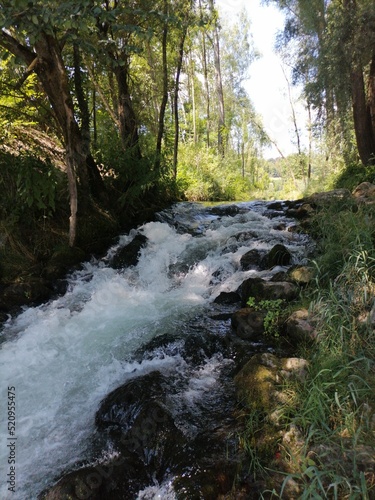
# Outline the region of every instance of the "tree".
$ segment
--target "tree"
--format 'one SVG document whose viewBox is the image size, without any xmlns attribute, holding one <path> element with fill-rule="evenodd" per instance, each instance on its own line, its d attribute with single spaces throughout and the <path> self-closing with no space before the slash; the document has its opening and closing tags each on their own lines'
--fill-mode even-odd
<svg viewBox="0 0 375 500">
<path fill-rule="evenodd" d="M 227 137 L 227 133 L 225 121 L 225 109 L 224 98 L 221 69 L 220 46 L 219 29 L 217 19 L 218 17 L 215 8 L 214 0 L 209 0 L 209 6 L 213 22 L 213 33 L 211 41 L 213 47 L 214 55 L 215 79 L 219 113 L 218 118 L 218 150 L 221 155 L 224 156 Z"/>
<path fill-rule="evenodd" d="M 375 11 L 372 0 L 316 0 L 309 2 L 302 0 L 273 0 L 286 14 L 285 28 L 280 44 L 292 47 L 291 41 L 297 42 L 294 58 L 294 81 L 300 81 L 304 84 L 307 101 L 321 113 L 317 115 L 321 117 L 323 109 L 327 135 L 337 139 L 337 130 L 340 130 L 342 138 L 350 145 L 347 138 L 348 112 L 351 106 L 353 124 L 357 142 L 358 153 L 362 162 L 366 165 L 375 162 L 375 131 L 373 117 L 375 113 L 373 94 L 373 80 L 375 49 Z"/>
<path fill-rule="evenodd" d="M 88 7 L 87 2 L 66 2 L 57 4 L 53 2 L 34 2 L 20 1 L 15 4 L 11 2 L 3 2 L 1 13 L 1 21 L 0 46 L 23 62 L 26 71 L 25 78 L 33 72 L 36 74 L 49 101 L 62 136 L 66 154 L 66 169 L 68 181 L 70 204 L 69 245 L 74 246 L 77 233 L 77 222 L 78 200 L 77 177 L 81 187 L 81 197 L 84 206 L 90 192 L 87 159 L 87 152 L 80 128 L 76 120 L 76 115 L 70 88 L 69 78 L 63 57 L 63 50 L 68 40 L 75 37 L 84 16 L 87 12 Z"/>
</svg>

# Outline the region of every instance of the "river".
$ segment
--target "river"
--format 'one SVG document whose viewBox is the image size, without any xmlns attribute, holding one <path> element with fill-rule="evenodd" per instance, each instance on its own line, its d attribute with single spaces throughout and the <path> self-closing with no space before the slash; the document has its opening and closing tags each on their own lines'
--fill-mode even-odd
<svg viewBox="0 0 375 500">
<path fill-rule="evenodd" d="M 234 291 L 249 276 L 259 276 L 269 278 L 281 268 L 263 271 L 243 271 L 240 265 L 241 256 L 252 249 L 267 250 L 277 243 L 283 243 L 292 254 L 293 263 L 305 263 L 308 241 L 306 236 L 290 229 L 296 222 L 286 217 L 283 210 L 276 211 L 264 202 L 251 202 L 219 207 L 209 207 L 195 203 L 181 203 L 159 214 L 156 220 L 120 237 L 118 243 L 109 249 L 105 257 L 84 263 L 79 270 L 68 276 L 68 288 L 65 294 L 40 306 L 27 308 L 16 317 L 10 318 L 1 331 L 0 369 L 1 391 L 0 455 L 1 473 L 0 499 L 35 499 L 58 475 L 86 458 L 95 429 L 95 415 L 101 401 L 108 393 L 128 380 L 154 370 L 190 377 L 179 393 L 180 403 L 174 396 L 176 420 L 185 433 L 194 433 L 194 422 L 183 430 L 185 418 L 178 420 L 179 413 L 186 415 L 186 410 L 219 388 L 220 371 L 231 361 L 218 353 L 206 359 L 199 366 L 187 367 L 177 348 L 162 353 L 156 350 L 154 356 L 139 357 L 140 349 L 156 337 L 178 332 L 179 338 L 193 329 L 197 332 L 209 312 L 215 309 L 214 299 L 222 292 Z M 111 268 L 112 257 L 139 233 L 147 237 L 147 242 L 140 252 L 138 264 L 122 269 Z M 174 498 L 167 485 L 150 485 L 148 492 L 139 492 L 139 498 Z M 11 436 L 7 418 L 8 388 L 14 388 L 15 410 L 15 432 Z M 226 321 L 209 327 L 220 335 L 227 335 L 231 325 Z M 16 494 L 8 490 L 11 483 L 7 483 L 14 457 Z M 186 409 L 181 410 L 182 396 Z M 102 453 L 112 453 L 109 448 Z"/>
</svg>

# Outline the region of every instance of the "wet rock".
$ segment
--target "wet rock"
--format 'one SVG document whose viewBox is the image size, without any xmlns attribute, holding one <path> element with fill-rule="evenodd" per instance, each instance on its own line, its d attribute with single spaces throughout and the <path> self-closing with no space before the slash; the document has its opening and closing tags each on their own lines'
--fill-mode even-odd
<svg viewBox="0 0 375 500">
<path fill-rule="evenodd" d="M 214 215 L 221 216 L 232 216 L 232 217 L 240 213 L 241 213 L 241 209 L 238 206 L 234 205 L 222 205 L 218 206 L 212 207 L 208 210 Z"/>
<path fill-rule="evenodd" d="M 284 245 L 280 244 L 276 244 L 269 252 L 264 258 L 264 262 L 263 263 L 264 269 L 268 269 L 272 268 L 276 266 L 286 266 L 290 264 L 292 259 L 291 253 L 289 251 Z"/>
<path fill-rule="evenodd" d="M 43 278 L 49 280 L 53 280 L 57 278 L 63 276 L 81 263 L 87 258 L 87 254 L 81 249 L 77 247 L 70 247 L 67 245 L 62 245 L 57 247 L 53 253 L 42 273 Z"/>
<path fill-rule="evenodd" d="M 111 266 L 116 269 L 121 269 L 126 267 L 135 265 L 138 263 L 140 250 L 144 247 L 147 241 L 147 237 L 141 234 L 137 234 L 131 242 L 120 249 L 117 254 L 113 257 L 111 262 Z"/>
<path fill-rule="evenodd" d="M 270 219 L 273 219 L 284 215 L 284 213 L 283 211 L 273 210 L 268 209 L 263 215 Z"/>
<path fill-rule="evenodd" d="M 251 250 L 247 252 L 241 257 L 240 262 L 241 267 L 243 270 L 247 270 L 260 269 L 263 261 L 264 256 L 264 252 L 258 249 L 251 249 Z M 263 266 L 262 269 L 266 269 Z"/>
<path fill-rule="evenodd" d="M 288 281 L 289 283 L 291 280 L 289 278 L 288 272 L 284 271 L 280 271 L 276 273 L 271 277 L 270 282 L 284 282 Z"/>
<path fill-rule="evenodd" d="M 185 341 L 183 356 L 187 360 L 194 365 L 199 365 L 206 359 L 211 357 L 217 353 L 225 353 L 227 347 L 224 338 L 208 333 L 189 334 Z"/>
<path fill-rule="evenodd" d="M 272 202 L 267 205 L 267 209 L 272 210 L 283 211 L 284 207 L 284 202 L 282 201 L 274 201 L 276 202 Z"/>
<path fill-rule="evenodd" d="M 160 372 L 156 371 L 140 377 L 136 377 L 113 391 L 101 402 L 100 407 L 96 415 L 96 424 L 99 429 L 113 429 L 121 432 L 125 432 L 130 429 L 140 411 L 143 404 L 153 400 L 159 400 L 163 401 L 165 399 L 164 395 L 166 382 L 166 378 Z"/>
<path fill-rule="evenodd" d="M 313 342 L 316 338 L 317 334 L 315 329 L 312 323 L 309 319 L 309 312 L 305 309 L 301 309 L 293 312 L 287 320 L 285 326 L 285 334 L 292 340 L 296 343 L 307 343 Z"/>
<path fill-rule="evenodd" d="M 286 213 L 287 216 L 295 218 L 299 220 L 305 219 L 306 218 L 314 214 L 315 211 L 311 204 L 307 203 L 303 204 L 297 208 L 289 208 Z"/>
<path fill-rule="evenodd" d="M 238 448 L 237 439 L 232 435 L 237 426 L 233 424 L 229 427 L 220 427 L 211 432 L 199 434 L 194 440 L 191 445 L 194 466 L 182 470 L 173 481 L 173 484 L 177 499 L 199 499 L 216 500 L 231 490 L 238 472 L 239 465 L 243 457 Z"/>
<path fill-rule="evenodd" d="M 115 441 L 123 456 L 127 458 L 126 462 L 136 464 L 138 461 L 142 466 L 146 468 L 150 481 L 154 478 L 161 482 L 167 473 L 177 469 L 185 459 L 183 451 L 186 441 L 182 433 L 176 426 L 172 416 L 167 407 L 159 402 L 155 401 L 146 402 L 142 405 L 130 429 L 127 433 L 122 434 L 120 439 Z"/>
<path fill-rule="evenodd" d="M 149 484 L 150 480 L 146 473 L 144 468 L 138 467 L 131 463 L 127 463 L 125 467 L 123 456 L 120 455 L 109 461 L 90 466 L 84 467 L 66 474 L 53 486 L 48 490 L 39 495 L 38 500 L 86 499 L 91 500 L 134 500 L 139 490 L 145 487 Z"/>
<path fill-rule="evenodd" d="M 221 304 L 226 304 L 228 305 L 237 303 L 241 301 L 241 299 L 240 295 L 236 292 L 222 292 L 218 295 L 219 296 L 215 298 L 214 303 Z"/>
<path fill-rule="evenodd" d="M 253 297 L 258 301 L 265 300 L 274 300 L 283 299 L 287 301 L 291 301 L 297 298 L 299 294 L 299 287 L 293 283 L 287 282 L 276 282 L 266 281 L 260 278 L 249 278 L 242 283 L 238 290 L 241 295 L 242 301 L 242 305 L 245 306 L 250 296 Z"/>
<path fill-rule="evenodd" d="M 256 339 L 260 337 L 264 334 L 264 320 L 266 315 L 266 311 L 256 311 L 251 308 L 244 308 L 235 312 L 232 316 L 231 324 L 238 337 L 245 340 L 249 340 Z"/>
<path fill-rule="evenodd" d="M 239 242 L 246 242 L 253 239 L 258 239 L 258 233 L 254 231 L 243 231 L 245 232 L 238 233 L 235 237 L 236 241 Z"/>
</svg>

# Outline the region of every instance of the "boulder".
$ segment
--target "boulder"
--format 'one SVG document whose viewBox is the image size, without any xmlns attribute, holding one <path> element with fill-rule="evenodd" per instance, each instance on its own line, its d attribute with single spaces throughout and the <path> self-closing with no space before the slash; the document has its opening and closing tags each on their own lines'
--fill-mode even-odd
<svg viewBox="0 0 375 500">
<path fill-rule="evenodd" d="M 259 410 L 268 414 L 270 419 L 272 419 L 273 412 L 277 410 L 279 405 L 285 403 L 286 396 L 280 388 L 281 382 L 286 379 L 292 377 L 303 379 L 306 375 L 308 365 L 307 361 L 301 358 L 279 358 L 272 354 L 268 353 L 261 353 L 252 357 L 241 370 L 234 379 L 238 398 L 246 407 L 252 410 Z"/>
<path fill-rule="evenodd" d="M 257 311 L 251 308 L 247 307 L 239 310 L 235 312 L 232 316 L 231 323 L 232 327 L 236 333 L 236 335 L 242 339 L 247 340 L 257 339 L 264 334 L 264 320 L 266 315 L 266 311 Z"/>
<path fill-rule="evenodd" d="M 119 249 L 118 253 L 112 258 L 111 262 L 111 266 L 115 269 L 121 269 L 126 267 L 135 265 L 138 263 L 140 250 L 144 247 L 147 242 L 147 237 L 141 234 L 137 234 L 131 242 L 123 247 Z"/>
<path fill-rule="evenodd" d="M 295 266 L 291 268 L 290 268 L 287 274 L 288 274 L 288 279 L 296 283 L 301 286 L 309 284 L 312 280 L 314 276 L 314 272 L 312 268 L 307 266 Z"/>
<path fill-rule="evenodd" d="M 289 208 L 286 213 L 287 216 L 295 218 L 299 220 L 305 219 L 305 218 L 309 217 L 314 214 L 315 210 L 314 209 L 310 203 L 305 203 L 295 208 Z"/>
<path fill-rule="evenodd" d="M 150 481 L 143 467 L 135 467 L 132 463 L 125 464 L 123 457 L 119 455 L 109 461 L 90 466 L 82 467 L 65 475 L 53 486 L 39 495 L 38 500 L 84 499 L 95 500 L 132 500 L 136 497 L 139 490 L 147 486 Z"/>
<path fill-rule="evenodd" d="M 264 257 L 264 251 L 262 251 L 258 249 L 251 249 L 251 250 L 247 252 L 241 257 L 240 262 L 241 267 L 243 270 L 247 270 L 260 269 L 261 264 Z"/>
<path fill-rule="evenodd" d="M 362 203 L 374 203 L 375 201 L 375 185 L 369 182 L 364 182 L 360 184 L 353 190 L 352 195 L 357 202 Z"/>
<path fill-rule="evenodd" d="M 286 266 L 290 264 L 292 260 L 292 256 L 288 249 L 284 245 L 280 244 L 276 244 L 268 253 L 264 258 L 262 265 L 263 269 L 268 269 L 272 268 L 276 266 Z"/>
<path fill-rule="evenodd" d="M 15 283 L 5 287 L 2 291 L 0 298 L 0 308 L 4 311 L 11 311 L 23 305 L 38 305 L 48 300 L 51 296 L 53 291 L 48 285 L 48 282 L 42 279 L 35 278 L 25 282 Z"/>
<path fill-rule="evenodd" d="M 164 391 L 163 387 L 166 383 L 166 379 L 160 372 L 156 371 L 140 377 L 136 377 L 113 391 L 101 402 L 100 407 L 96 415 L 96 424 L 99 429 L 116 430 L 120 432 L 126 432 L 131 428 L 143 405 L 147 402 L 155 400 L 164 401 Z"/>
<path fill-rule="evenodd" d="M 211 207 L 209 211 L 214 215 L 221 216 L 230 216 L 232 217 L 238 214 L 242 211 L 238 206 L 234 205 L 219 205 L 217 206 Z"/>
<path fill-rule="evenodd" d="M 343 200 L 348 200 L 351 198 L 351 194 L 349 190 L 344 188 L 336 189 L 330 191 L 315 193 L 310 196 L 304 200 L 306 203 L 320 207 L 329 205 L 332 201 Z"/>
<path fill-rule="evenodd" d="M 317 334 L 315 329 L 312 323 L 309 319 L 309 314 L 306 309 L 302 309 L 293 312 L 289 317 L 286 322 L 285 327 L 285 332 L 286 336 L 290 338 L 293 342 L 297 343 L 313 342 L 316 338 Z"/>
<path fill-rule="evenodd" d="M 299 294 L 299 288 L 296 284 L 288 282 L 273 282 L 264 280 L 260 278 L 249 278 L 242 283 L 238 290 L 241 296 L 243 307 L 247 304 L 249 297 L 254 297 L 257 301 L 266 300 L 274 300 L 283 299 L 287 301 L 291 301 L 297 298 Z"/>
<path fill-rule="evenodd" d="M 220 304 L 224 304 L 228 305 L 237 303 L 241 301 L 241 299 L 240 295 L 236 292 L 231 291 L 233 292 L 222 292 L 214 299 L 214 303 Z"/>
</svg>

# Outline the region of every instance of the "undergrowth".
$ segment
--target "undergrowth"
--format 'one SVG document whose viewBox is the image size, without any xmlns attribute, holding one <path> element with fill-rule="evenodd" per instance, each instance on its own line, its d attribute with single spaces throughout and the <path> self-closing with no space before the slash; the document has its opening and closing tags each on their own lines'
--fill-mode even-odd
<svg viewBox="0 0 375 500">
<path fill-rule="evenodd" d="M 297 385 L 298 402 L 295 406 L 292 421 L 299 429 L 305 440 L 305 446 L 298 463 L 290 464 L 292 478 L 302 484 L 302 498 L 364 498 L 375 498 L 375 469 L 374 465 L 375 443 L 375 333 L 374 328 L 375 284 L 374 209 L 370 206 L 357 208 L 332 207 L 318 215 L 321 235 L 319 242 L 321 251 L 315 262 L 316 278 L 310 293 L 311 302 L 310 309 L 315 320 L 318 339 L 314 347 L 304 352 L 309 361 L 309 375 L 305 383 Z"/>
<path fill-rule="evenodd" d="M 316 268 L 315 280 L 304 293 L 310 304 L 310 313 L 316 325 L 317 339 L 313 346 L 300 346 L 298 354 L 310 362 L 306 380 L 289 380 L 283 391 L 293 393 L 293 398 L 286 397 L 285 402 L 278 410 L 281 416 L 282 428 L 280 435 L 280 456 L 277 464 L 270 462 L 266 464 L 254 455 L 254 445 L 249 455 L 253 466 L 257 465 L 260 476 L 265 477 L 264 471 L 268 471 L 269 477 L 266 482 L 270 488 L 262 492 L 262 498 L 337 499 L 375 499 L 375 264 L 375 228 L 374 221 L 375 209 L 370 206 L 359 207 L 335 205 L 318 214 L 315 222 L 319 248 L 318 254 L 312 264 Z M 283 437 L 293 427 L 301 443 L 299 447 L 287 445 Z"/>
</svg>

